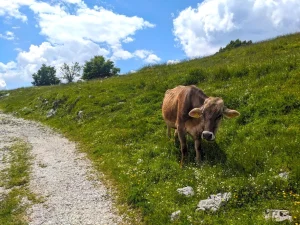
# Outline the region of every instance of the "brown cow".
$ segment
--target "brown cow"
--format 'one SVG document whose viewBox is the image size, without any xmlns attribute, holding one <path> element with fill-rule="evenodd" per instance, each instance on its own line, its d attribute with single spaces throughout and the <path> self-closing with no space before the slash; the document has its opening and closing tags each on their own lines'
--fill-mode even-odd
<svg viewBox="0 0 300 225">
<path fill-rule="evenodd" d="M 168 135 L 170 138 L 170 129 L 175 128 L 175 136 L 179 136 L 179 141 L 180 141 L 182 157 L 181 158 L 181 167 L 182 167 L 184 158 L 187 154 L 186 133 L 188 133 L 193 139 L 195 143 L 196 161 L 199 162 L 201 157 L 200 150 L 201 152 L 201 138 L 210 141 L 214 140 L 219 125 L 223 115 L 229 118 L 236 117 L 240 115 L 237 111 L 226 108 L 222 99 L 217 97 L 209 97 L 201 90 L 195 86 L 178 86 L 173 89 L 170 89 L 166 91 L 162 107 L 162 114 L 168 128 Z"/>
</svg>

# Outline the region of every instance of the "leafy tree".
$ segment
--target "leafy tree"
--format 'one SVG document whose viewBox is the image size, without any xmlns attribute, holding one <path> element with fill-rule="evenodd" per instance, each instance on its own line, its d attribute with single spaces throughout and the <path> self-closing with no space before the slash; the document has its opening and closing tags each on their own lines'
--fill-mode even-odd
<svg viewBox="0 0 300 225">
<path fill-rule="evenodd" d="M 247 42 L 248 41 L 243 41 L 243 42 L 240 40 L 238 39 L 234 41 L 233 40 L 229 42 L 231 43 L 227 44 L 225 48 L 223 48 L 221 47 L 219 51 L 219 52 L 223 52 L 229 50 L 243 46 L 250 45 L 252 44 L 252 41 L 251 40 Z"/>
<path fill-rule="evenodd" d="M 63 76 L 62 77 L 62 78 L 67 80 L 68 83 L 70 83 L 74 81 L 75 77 L 79 77 L 80 75 L 81 67 L 78 62 L 76 62 L 72 64 L 74 65 L 69 66 L 68 64 L 64 63 L 60 68 L 60 70 Z"/>
<path fill-rule="evenodd" d="M 60 82 L 59 78 L 56 77 L 56 71 L 55 67 L 47 66 L 44 63 L 41 68 L 37 71 L 39 72 L 33 74 L 32 76 L 34 81 L 31 83 L 35 86 L 39 86 L 52 85 L 59 84 Z"/>
<path fill-rule="evenodd" d="M 91 60 L 86 62 L 83 69 L 83 74 L 82 79 L 87 80 L 98 78 L 110 77 L 111 76 L 117 75 L 120 71 L 120 69 L 115 67 L 114 66 L 114 62 L 113 62 L 109 60 L 106 61 L 104 57 L 102 56 L 94 56 Z"/>
</svg>

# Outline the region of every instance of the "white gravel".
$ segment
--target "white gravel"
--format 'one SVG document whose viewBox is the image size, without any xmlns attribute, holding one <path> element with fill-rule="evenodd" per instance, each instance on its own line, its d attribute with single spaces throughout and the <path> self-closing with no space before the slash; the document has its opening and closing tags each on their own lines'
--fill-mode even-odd
<svg viewBox="0 0 300 225">
<path fill-rule="evenodd" d="M 121 224 L 121 217 L 117 215 L 116 211 L 113 207 L 111 198 L 108 191 L 100 181 L 95 178 L 97 173 L 92 169 L 91 162 L 87 159 L 83 153 L 79 153 L 76 149 L 76 145 L 50 129 L 35 122 L 23 120 L 0 112 L 0 146 L 7 140 L 15 137 L 23 139 L 31 145 L 33 158 L 30 184 L 29 187 L 36 195 L 45 199 L 42 203 L 33 205 L 28 211 L 29 224 L 34 225 L 100 225 Z"/>
</svg>

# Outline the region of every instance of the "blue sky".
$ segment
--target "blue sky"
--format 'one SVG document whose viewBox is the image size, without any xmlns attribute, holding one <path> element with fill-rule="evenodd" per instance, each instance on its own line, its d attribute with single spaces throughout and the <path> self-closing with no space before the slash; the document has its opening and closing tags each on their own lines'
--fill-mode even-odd
<svg viewBox="0 0 300 225">
<path fill-rule="evenodd" d="M 27 86 L 31 86 L 32 76 L 44 63 L 56 67 L 59 77 L 59 67 L 64 63 L 78 62 L 83 65 L 85 61 L 96 55 L 102 55 L 114 61 L 116 66 L 121 68 L 121 73 L 133 72 L 145 65 L 160 63 L 176 63 L 180 60 L 184 59 L 204 56 L 212 54 L 232 40 L 238 39 L 258 41 L 289 33 L 300 32 L 300 0 L 294 0 L 184 0 L 61 0 L 0 0 L 0 89 L 12 89 Z"/>
</svg>

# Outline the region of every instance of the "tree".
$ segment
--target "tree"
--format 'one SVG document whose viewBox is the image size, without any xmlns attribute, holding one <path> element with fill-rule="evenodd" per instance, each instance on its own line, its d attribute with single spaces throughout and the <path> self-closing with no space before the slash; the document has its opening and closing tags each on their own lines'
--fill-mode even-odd
<svg viewBox="0 0 300 225">
<path fill-rule="evenodd" d="M 56 71 L 55 67 L 47 66 L 44 63 L 41 68 L 37 71 L 39 72 L 33 74 L 32 76 L 34 80 L 32 83 L 35 86 L 39 86 L 52 85 L 59 84 L 60 82 L 59 78 L 56 77 Z"/>
<path fill-rule="evenodd" d="M 67 80 L 68 83 L 70 83 L 74 81 L 75 77 L 79 77 L 80 75 L 81 67 L 78 62 L 76 62 L 72 64 L 74 65 L 69 66 L 68 64 L 64 63 L 60 68 L 60 70 L 63 76 L 62 77 L 62 78 Z"/>
<path fill-rule="evenodd" d="M 83 70 L 83 74 L 82 79 L 87 80 L 98 78 L 110 77 L 111 76 L 117 75 L 120 71 L 120 69 L 115 67 L 114 66 L 114 62 L 113 62 L 109 60 L 106 61 L 104 57 L 102 56 L 95 56 L 89 61 L 85 62 L 85 64 Z"/>
</svg>

